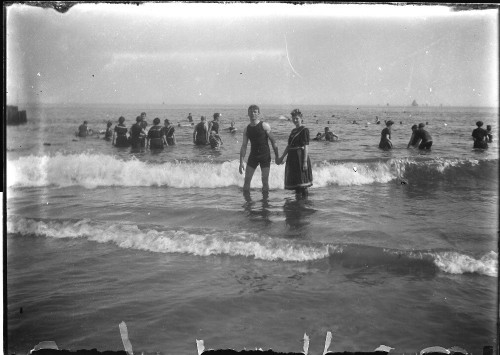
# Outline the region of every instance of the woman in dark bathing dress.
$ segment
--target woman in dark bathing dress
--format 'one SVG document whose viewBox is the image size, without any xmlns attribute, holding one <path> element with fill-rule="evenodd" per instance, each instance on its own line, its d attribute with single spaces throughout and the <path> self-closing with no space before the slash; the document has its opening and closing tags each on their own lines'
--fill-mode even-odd
<svg viewBox="0 0 500 355">
<path fill-rule="evenodd" d="M 156 149 L 163 149 L 166 144 L 165 136 L 164 131 L 164 127 L 160 125 L 161 121 L 157 116 L 153 121 L 153 125 L 148 132 L 147 137 L 147 141 L 146 146 L 150 148 L 151 150 Z"/>
<path fill-rule="evenodd" d="M 112 142 L 113 145 L 117 147 L 129 147 L 130 145 L 126 134 L 127 134 L 128 130 L 124 123 L 126 119 L 122 116 L 121 116 L 118 121 L 119 121 L 118 125 L 115 126 L 114 131 Z"/>
<path fill-rule="evenodd" d="M 288 156 L 285 168 L 285 189 L 291 190 L 295 190 L 297 194 L 301 194 L 303 196 L 307 195 L 307 191 L 308 187 L 312 186 L 313 179 L 310 158 L 308 153 L 309 137 L 309 130 L 303 124 L 303 116 L 299 109 L 295 109 L 291 112 L 292 120 L 296 127 L 292 130 L 288 140 L 288 145 L 280 158 L 275 162 L 280 165 L 287 154 Z"/>
<path fill-rule="evenodd" d="M 391 139 L 391 128 L 394 123 L 392 120 L 390 120 L 386 122 L 386 128 L 383 129 L 381 133 L 381 139 L 379 144 L 379 148 L 385 150 L 389 150 L 393 148 L 392 142 Z"/>
</svg>

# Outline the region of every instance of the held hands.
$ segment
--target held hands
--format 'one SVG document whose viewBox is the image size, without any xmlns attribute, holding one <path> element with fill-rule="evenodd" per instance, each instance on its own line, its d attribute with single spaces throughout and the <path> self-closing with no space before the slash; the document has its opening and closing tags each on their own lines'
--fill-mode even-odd
<svg viewBox="0 0 500 355">
<path fill-rule="evenodd" d="M 239 169 L 239 173 L 242 174 L 244 173 L 242 172 L 246 169 L 245 168 L 243 164 L 243 162 L 240 162 Z"/>
<path fill-rule="evenodd" d="M 278 154 L 275 154 L 275 162 L 277 165 L 281 165 L 283 162 L 283 158 L 285 157 L 279 157 Z"/>
</svg>

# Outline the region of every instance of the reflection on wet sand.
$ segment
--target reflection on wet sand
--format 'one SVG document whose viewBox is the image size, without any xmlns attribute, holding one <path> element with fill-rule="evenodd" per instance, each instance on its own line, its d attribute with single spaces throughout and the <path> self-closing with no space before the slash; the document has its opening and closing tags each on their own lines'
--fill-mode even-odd
<svg viewBox="0 0 500 355">
<path fill-rule="evenodd" d="M 245 201 L 242 206 L 245 213 L 252 222 L 263 222 L 268 233 L 271 232 L 271 228 L 281 236 L 288 237 L 308 237 L 312 216 L 316 211 L 313 200 L 298 194 L 292 197 L 285 198 L 284 205 L 280 206 L 282 202 L 277 205 L 276 200 L 272 200 L 275 204 L 271 204 L 269 198 L 269 192 L 262 191 L 257 195 L 253 195 L 248 191 L 244 191 L 243 194 Z"/>
<path fill-rule="evenodd" d="M 304 228 L 310 224 L 310 218 L 316 211 L 313 207 L 313 201 L 306 198 L 296 196 L 295 198 L 287 198 L 284 204 L 283 209 L 285 216 L 285 222 L 290 232 L 304 232 Z"/>
<path fill-rule="evenodd" d="M 245 201 L 243 207 L 248 216 L 252 219 L 258 220 L 262 220 L 266 222 L 266 224 L 271 223 L 270 218 L 271 213 L 270 209 L 269 198 L 269 191 L 262 191 L 262 200 L 255 201 L 252 199 L 250 191 L 244 191 L 243 194 Z"/>
</svg>

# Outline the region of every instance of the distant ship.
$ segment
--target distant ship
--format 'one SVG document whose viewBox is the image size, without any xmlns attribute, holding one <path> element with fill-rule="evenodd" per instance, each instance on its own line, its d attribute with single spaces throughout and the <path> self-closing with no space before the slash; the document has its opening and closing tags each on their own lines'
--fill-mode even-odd
<svg viewBox="0 0 500 355">
<path fill-rule="evenodd" d="M 418 104 L 415 99 L 414 101 L 413 99 L 412 106 L 416 107 L 417 105 L 418 107 Z"/>
</svg>

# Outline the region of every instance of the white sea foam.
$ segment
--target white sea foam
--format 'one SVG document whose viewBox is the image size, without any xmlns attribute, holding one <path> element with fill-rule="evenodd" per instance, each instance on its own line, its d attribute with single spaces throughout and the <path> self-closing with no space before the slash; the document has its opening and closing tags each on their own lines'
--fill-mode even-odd
<svg viewBox="0 0 500 355">
<path fill-rule="evenodd" d="M 329 248 L 325 245 L 308 245 L 246 232 L 210 231 L 162 230 L 150 229 L 144 230 L 135 225 L 121 224 L 114 224 L 103 226 L 94 224 L 87 220 L 77 221 L 39 221 L 21 218 L 10 218 L 7 224 L 8 233 L 16 233 L 26 235 L 33 235 L 54 238 L 82 238 L 100 243 L 113 243 L 121 248 L 142 250 L 163 253 L 185 253 L 199 256 L 222 255 L 252 257 L 263 260 L 304 261 L 321 259 L 329 256 Z"/>
<path fill-rule="evenodd" d="M 495 277 L 498 275 L 498 253 L 491 251 L 484 255 L 479 259 L 476 259 L 470 256 L 454 252 L 447 252 L 433 253 L 431 254 L 434 260 L 434 263 L 442 270 L 448 273 L 456 274 L 473 273 L 477 273 Z"/>
<path fill-rule="evenodd" d="M 124 161 L 112 156 L 99 154 L 82 154 L 77 155 L 29 156 L 7 162 L 7 187 L 32 187 L 53 185 L 58 187 L 75 186 L 82 186 L 88 188 L 93 188 L 101 186 L 167 186 L 177 188 L 216 188 L 232 186 L 243 186 L 243 176 L 238 173 L 239 162 L 236 160 L 222 163 L 170 162 L 159 164 L 143 162 L 135 159 Z M 377 183 L 387 183 L 397 177 L 391 165 L 383 162 L 359 164 L 349 163 L 332 163 L 324 162 L 313 167 L 314 187 L 322 187 L 330 185 L 350 186 Z M 269 182 L 271 189 L 283 189 L 284 165 L 277 166 L 273 165 L 271 171 Z M 260 169 L 257 169 L 252 183 L 257 189 L 261 187 Z"/>
<path fill-rule="evenodd" d="M 319 187 L 330 185 L 349 186 L 373 184 L 374 183 L 386 183 L 395 179 L 397 176 L 389 164 L 382 162 L 361 164 L 352 162 L 340 163 L 335 163 L 323 162 L 320 166 L 316 167 L 313 173 L 314 183 Z"/>
<path fill-rule="evenodd" d="M 235 232 L 215 230 L 208 230 L 199 231 L 176 229 L 161 230 L 153 228 L 143 229 L 136 225 L 115 223 L 107 225 L 93 223 L 89 220 L 69 221 L 46 220 L 42 221 L 17 217 L 9 217 L 7 223 L 7 230 L 9 234 L 33 235 L 42 237 L 57 238 L 81 238 L 100 243 L 111 243 L 125 249 L 132 249 L 163 253 L 182 253 L 200 256 L 221 255 L 251 257 L 262 260 L 300 262 L 324 259 L 345 252 L 344 246 L 315 243 L 309 243 L 300 241 L 274 238 L 264 235 L 247 232 Z M 498 254 L 492 250 L 478 259 L 458 252 L 445 251 L 433 252 L 408 252 L 383 250 L 384 253 L 392 254 L 397 253 L 415 259 L 430 258 L 439 269 L 447 273 L 457 274 L 474 273 L 495 277 L 498 275 Z"/>
</svg>

